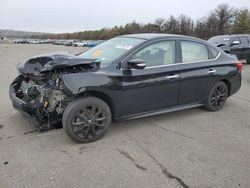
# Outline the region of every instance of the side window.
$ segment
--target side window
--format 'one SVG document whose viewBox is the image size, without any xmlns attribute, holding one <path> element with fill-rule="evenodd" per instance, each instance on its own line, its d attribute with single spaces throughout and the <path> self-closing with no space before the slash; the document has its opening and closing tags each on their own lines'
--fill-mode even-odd
<svg viewBox="0 0 250 188">
<path fill-rule="evenodd" d="M 160 42 L 152 44 L 146 47 L 137 53 L 131 58 L 136 59 L 141 59 L 145 61 L 146 63 L 146 67 L 150 67 L 162 65 L 166 65 L 175 63 L 175 41 L 163 41 L 165 42 Z"/>
<path fill-rule="evenodd" d="M 182 62 L 184 63 L 187 62 L 202 61 L 207 60 L 209 59 L 209 55 L 208 51 L 207 46 L 199 43 L 187 41 L 181 41 L 182 58 Z"/>
<path fill-rule="evenodd" d="M 238 37 L 232 37 L 231 42 L 231 44 L 235 42 L 239 42 L 240 44 L 240 38 Z"/>
<path fill-rule="evenodd" d="M 249 43 L 248 38 L 246 37 L 241 37 L 240 40 L 241 38 L 241 43 L 244 44 L 244 45 Z"/>
<path fill-rule="evenodd" d="M 219 53 L 217 50 L 211 47 L 209 47 L 210 55 L 210 59 L 213 59 L 217 57 Z"/>
</svg>

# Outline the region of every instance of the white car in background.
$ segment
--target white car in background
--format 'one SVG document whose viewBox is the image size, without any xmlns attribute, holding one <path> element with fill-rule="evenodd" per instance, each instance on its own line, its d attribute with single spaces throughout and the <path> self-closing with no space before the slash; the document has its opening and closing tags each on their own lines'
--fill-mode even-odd
<svg viewBox="0 0 250 188">
<path fill-rule="evenodd" d="M 71 45 L 74 47 L 83 47 L 87 46 L 87 43 L 85 42 L 75 42 Z"/>
</svg>

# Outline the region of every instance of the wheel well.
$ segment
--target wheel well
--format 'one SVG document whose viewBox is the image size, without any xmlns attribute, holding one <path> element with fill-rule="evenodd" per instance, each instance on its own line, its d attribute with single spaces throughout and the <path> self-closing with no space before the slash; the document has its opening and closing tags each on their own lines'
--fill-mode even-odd
<svg viewBox="0 0 250 188">
<path fill-rule="evenodd" d="M 230 96 L 231 90 L 231 84 L 228 80 L 224 79 L 220 80 L 225 83 L 227 85 L 228 89 L 228 96 Z"/>
<path fill-rule="evenodd" d="M 80 97 L 85 96 L 91 96 L 96 97 L 104 101 L 109 107 L 111 111 L 112 119 L 114 116 L 115 109 L 114 104 L 112 100 L 107 94 L 97 91 L 86 91 L 88 92 L 84 92 L 79 95 Z"/>
</svg>

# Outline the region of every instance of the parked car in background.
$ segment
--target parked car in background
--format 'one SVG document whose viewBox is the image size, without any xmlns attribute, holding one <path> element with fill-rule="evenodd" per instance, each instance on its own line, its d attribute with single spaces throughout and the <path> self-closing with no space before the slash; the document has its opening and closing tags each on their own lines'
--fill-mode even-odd
<svg viewBox="0 0 250 188">
<path fill-rule="evenodd" d="M 63 40 L 56 40 L 51 43 L 54 45 L 66 45 L 68 42 L 69 41 Z"/>
<path fill-rule="evenodd" d="M 88 42 L 86 46 L 90 48 L 94 47 L 99 44 L 98 43 L 97 41 L 90 41 L 92 42 Z"/>
<path fill-rule="evenodd" d="M 72 46 L 75 47 L 86 47 L 87 46 L 87 42 L 78 42 L 80 41 L 72 43 Z"/>
<path fill-rule="evenodd" d="M 98 139 L 106 133 L 112 121 L 125 120 L 202 106 L 209 111 L 218 111 L 223 107 L 228 97 L 236 93 L 241 88 L 241 75 L 242 63 L 238 61 L 237 57 L 228 54 L 209 43 L 200 39 L 185 36 L 161 34 L 135 34 L 116 37 L 77 55 L 66 53 L 60 53 L 48 54 L 32 57 L 18 65 L 19 74 L 11 84 L 9 93 L 14 107 L 26 113 L 35 122 L 35 127 L 39 130 L 47 130 L 61 122 L 65 131 L 69 137 L 78 142 L 90 142 Z"/>
<path fill-rule="evenodd" d="M 76 41 L 72 40 L 68 40 L 70 41 L 66 41 L 65 46 L 73 46 L 73 43 Z"/>
<path fill-rule="evenodd" d="M 28 42 L 31 44 L 39 44 L 39 40 L 32 40 Z"/>
<path fill-rule="evenodd" d="M 250 63 L 250 35 L 249 35 L 243 34 L 245 35 L 225 35 L 215 36 L 209 39 L 208 41 L 213 44 L 225 51 L 227 53 L 236 55 L 238 58 L 238 59 L 246 61 L 249 65 Z"/>
<path fill-rule="evenodd" d="M 19 44 L 29 44 L 29 41 L 27 40 L 21 39 L 17 39 L 19 40 L 15 40 L 14 43 Z"/>
<path fill-rule="evenodd" d="M 61 45 L 61 41 L 56 40 L 51 43 L 54 45 Z"/>
</svg>

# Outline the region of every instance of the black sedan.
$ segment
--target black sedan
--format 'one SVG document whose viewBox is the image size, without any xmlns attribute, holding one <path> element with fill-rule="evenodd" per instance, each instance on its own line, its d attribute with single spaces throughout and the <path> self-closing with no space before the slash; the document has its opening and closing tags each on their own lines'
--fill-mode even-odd
<svg viewBox="0 0 250 188">
<path fill-rule="evenodd" d="M 58 53 L 32 57 L 18 65 L 19 75 L 10 86 L 10 97 L 14 107 L 20 110 L 30 118 L 37 129 L 41 131 L 52 129 L 62 122 L 63 127 L 68 136 L 79 142 L 88 142 L 96 140 L 106 133 L 112 121 L 125 120 L 153 115 L 201 106 L 210 111 L 217 111 L 221 109 L 229 96 L 233 95 L 240 89 L 242 64 L 238 61 L 236 56 L 227 54 L 220 49 L 205 41 L 195 38 L 185 36 L 158 34 L 135 34 L 117 37 L 107 41 L 80 54 L 74 55 L 67 53 Z"/>
<path fill-rule="evenodd" d="M 236 55 L 239 58 L 237 59 L 243 60 L 247 62 L 247 64 L 250 64 L 250 35 L 242 34 L 238 34 L 240 35 L 223 35 L 215 36 L 209 39 L 208 41 L 213 44 L 225 51 L 227 53 Z"/>
</svg>

